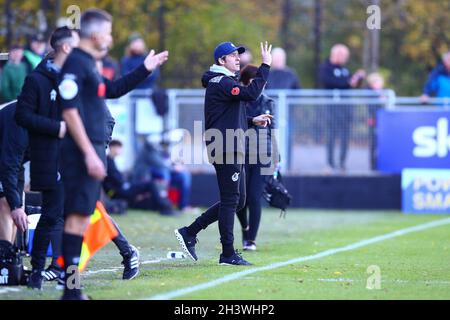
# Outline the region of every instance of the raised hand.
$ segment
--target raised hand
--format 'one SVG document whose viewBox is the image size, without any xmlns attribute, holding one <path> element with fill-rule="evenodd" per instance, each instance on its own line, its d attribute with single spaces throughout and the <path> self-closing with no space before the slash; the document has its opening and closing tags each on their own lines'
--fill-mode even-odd
<svg viewBox="0 0 450 320">
<path fill-rule="evenodd" d="M 268 42 L 266 41 L 265 43 L 261 42 L 261 50 L 262 62 L 270 66 L 272 62 L 272 56 L 271 52 L 272 48 L 272 45 L 269 46 Z"/>
<path fill-rule="evenodd" d="M 163 64 L 167 61 L 169 56 L 169 52 L 168 51 L 164 51 L 160 53 L 156 54 L 154 50 L 151 50 L 144 61 L 145 66 L 148 71 L 152 71 Z"/>
</svg>

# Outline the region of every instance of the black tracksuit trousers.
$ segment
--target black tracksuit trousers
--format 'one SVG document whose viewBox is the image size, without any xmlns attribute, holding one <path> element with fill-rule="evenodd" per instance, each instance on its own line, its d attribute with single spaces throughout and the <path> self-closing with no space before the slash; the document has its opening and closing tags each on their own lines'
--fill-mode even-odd
<svg viewBox="0 0 450 320">
<path fill-rule="evenodd" d="M 261 218 L 262 208 L 261 202 L 266 176 L 262 175 L 261 171 L 263 167 L 261 164 L 248 164 L 245 166 L 246 176 L 246 202 L 244 208 L 238 211 L 237 215 L 243 230 L 248 227 L 248 231 L 243 232 L 244 238 L 243 240 L 248 240 L 255 241 L 259 227 Z M 247 214 L 247 209 L 249 210 L 249 214 Z"/>
<path fill-rule="evenodd" d="M 42 191 L 42 202 L 41 215 L 34 234 L 33 243 L 33 247 L 31 257 L 31 264 L 33 269 L 42 270 L 45 268 L 47 250 L 50 242 L 51 242 L 52 246 L 53 263 L 56 263 L 56 259 L 61 255 L 61 248 L 64 225 L 64 217 L 63 213 L 64 201 L 64 190 L 62 182 L 60 180 L 57 184 L 55 189 Z"/>
<path fill-rule="evenodd" d="M 211 224 L 218 221 L 219 226 L 220 238 L 222 245 L 222 252 L 225 257 L 229 257 L 234 254 L 234 248 L 233 244 L 234 240 L 233 230 L 234 226 L 234 219 L 236 212 L 242 209 L 245 205 L 246 193 L 246 182 L 244 164 L 214 164 L 217 177 L 220 194 L 220 201 L 209 208 L 188 227 L 188 234 L 196 235 L 201 229 L 205 229 Z"/>
</svg>

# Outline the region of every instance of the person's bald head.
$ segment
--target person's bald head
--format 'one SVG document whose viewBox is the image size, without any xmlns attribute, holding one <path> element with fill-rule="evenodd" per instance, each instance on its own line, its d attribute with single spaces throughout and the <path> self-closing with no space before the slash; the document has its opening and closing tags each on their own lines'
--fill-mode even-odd
<svg viewBox="0 0 450 320">
<path fill-rule="evenodd" d="M 272 69 L 284 69 L 286 66 L 286 54 L 285 50 L 279 47 L 277 47 L 272 50 L 272 63 L 271 65 Z"/>
<path fill-rule="evenodd" d="M 330 58 L 330 62 L 333 64 L 340 65 L 344 65 L 347 63 L 350 56 L 350 52 L 347 46 L 346 46 L 342 44 L 335 44 L 331 49 Z"/>
<path fill-rule="evenodd" d="M 450 70 L 450 51 L 447 52 L 442 55 L 442 61 L 447 70 Z"/>
</svg>

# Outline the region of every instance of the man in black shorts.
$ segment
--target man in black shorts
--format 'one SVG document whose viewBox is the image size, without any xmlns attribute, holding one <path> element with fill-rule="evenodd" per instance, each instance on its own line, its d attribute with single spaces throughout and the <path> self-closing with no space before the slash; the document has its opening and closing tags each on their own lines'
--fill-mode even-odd
<svg viewBox="0 0 450 320">
<path fill-rule="evenodd" d="M 78 300 L 87 298 L 81 293 L 77 271 L 79 262 L 83 235 L 89 223 L 89 217 L 94 210 L 96 203 L 100 195 L 101 182 L 106 174 L 105 166 L 106 160 L 105 148 L 106 110 L 105 98 L 109 89 L 108 84 L 104 82 L 96 67 L 96 60 L 100 59 L 105 56 L 112 42 L 112 17 L 102 10 L 92 9 L 83 13 L 81 17 L 80 43 L 79 48 L 75 48 L 67 59 L 62 69 L 59 90 L 61 98 L 62 118 L 66 122 L 69 134 L 63 141 L 61 149 L 61 171 L 63 180 L 65 195 L 64 213 L 66 218 L 64 230 L 62 247 L 65 269 L 65 287 L 63 299 Z M 152 52 L 139 68 L 142 73 L 148 75 L 157 67 L 163 64 L 168 58 L 168 51 L 156 55 Z"/>
<path fill-rule="evenodd" d="M 63 183 L 58 169 L 60 143 L 66 132 L 65 121 L 60 121 L 58 89 L 57 83 L 62 66 L 74 47 L 78 47 L 79 41 L 78 32 L 67 27 L 59 27 L 53 33 L 49 42 L 53 51 L 28 75 L 21 93 L 18 98 L 15 116 L 17 123 L 28 130 L 31 168 L 31 190 L 42 192 L 42 213 L 35 231 L 31 256 L 32 273 L 27 286 L 36 289 L 42 289 L 42 280 L 51 281 L 59 278 L 62 270 L 57 263 L 57 259 L 61 254 L 61 246 L 64 223 L 63 207 L 64 203 L 64 196 Z M 138 273 L 138 259 L 139 255 L 137 249 L 130 245 L 118 228 L 119 235 L 113 240 L 123 257 L 124 270 L 123 279 L 128 280 L 134 278 Z M 145 78 L 134 71 L 111 85 L 108 94 L 115 95 L 125 92 L 127 88 L 133 88 L 132 84 Z M 51 241 L 53 254 L 52 264 L 43 272 L 49 240 Z M 111 115 L 108 115 L 107 131 L 105 142 L 109 141 L 112 133 L 114 122 Z M 128 81 L 129 85 L 119 85 L 124 81 Z M 13 150 L 19 154 L 21 150 Z"/>
</svg>

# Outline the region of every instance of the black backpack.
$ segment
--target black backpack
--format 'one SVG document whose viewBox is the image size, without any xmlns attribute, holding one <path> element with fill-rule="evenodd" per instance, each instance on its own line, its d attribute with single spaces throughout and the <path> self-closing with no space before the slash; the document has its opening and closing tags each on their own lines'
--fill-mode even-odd
<svg viewBox="0 0 450 320">
<path fill-rule="evenodd" d="M 291 203 L 292 197 L 289 193 L 283 184 L 281 175 L 279 171 L 275 171 L 277 172 L 273 175 L 269 176 L 266 180 L 266 184 L 263 193 L 263 198 L 268 202 L 270 206 L 276 208 L 281 209 L 280 217 L 284 215 L 285 217 L 287 208 Z"/>
<path fill-rule="evenodd" d="M 23 265 L 23 259 L 24 253 L 15 246 L 10 244 L 6 244 L 2 243 L 0 250 L 0 286 L 11 286 L 26 285 L 28 281 L 29 271 Z"/>
</svg>

